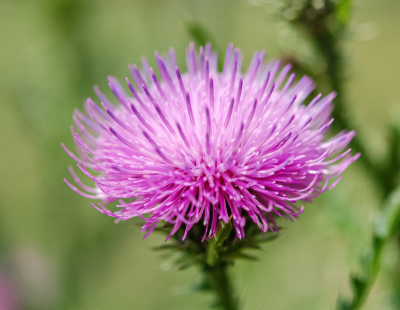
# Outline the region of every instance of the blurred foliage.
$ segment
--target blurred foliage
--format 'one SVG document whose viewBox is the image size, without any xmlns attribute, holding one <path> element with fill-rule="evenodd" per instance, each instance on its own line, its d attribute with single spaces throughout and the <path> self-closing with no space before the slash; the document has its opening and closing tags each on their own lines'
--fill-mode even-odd
<svg viewBox="0 0 400 310">
<path fill-rule="evenodd" d="M 31 247 L 44 258 L 45 266 L 55 279 L 54 291 L 48 290 L 31 292 L 21 285 L 21 296 L 25 309 L 149 309 L 204 309 L 209 303 L 198 293 L 189 294 L 185 285 L 195 280 L 202 284 L 194 267 L 180 274 L 162 257 L 158 257 L 148 249 L 164 241 L 154 234 L 144 242 L 134 222 L 116 224 L 91 208 L 88 201 L 72 192 L 61 180 L 68 175 L 67 166 L 75 163 L 59 147 L 60 142 L 73 146 L 68 127 L 72 124 L 71 114 L 74 108 L 81 108 L 83 100 L 92 95 L 91 86 L 97 83 L 108 96 L 106 76 L 110 74 L 122 78 L 128 74 L 126 64 L 139 61 L 141 55 L 151 56 L 155 50 L 166 51 L 170 45 L 175 47 L 179 64 L 184 69 L 184 50 L 192 37 L 181 22 L 189 17 L 211 32 L 221 52 L 230 41 L 244 51 L 244 68 L 249 62 L 254 50 L 267 49 L 269 58 L 279 58 L 282 52 L 295 56 L 300 64 L 304 61 L 299 55 L 308 47 L 304 38 L 281 23 L 280 19 L 266 16 L 264 6 L 252 6 L 243 1 L 219 0 L 122 1 L 53 1 L 49 0 L 21 1 L 4 0 L 0 2 L 0 72 L 0 127 L 1 131 L 0 192 L 0 266 L 5 260 L 17 261 L 12 254 L 19 248 Z M 345 296 L 350 294 L 347 279 L 348 266 L 355 269 L 358 255 L 365 246 L 378 195 L 370 180 L 357 163 L 350 168 L 337 188 L 306 208 L 301 220 L 294 223 L 279 223 L 291 228 L 282 232 L 278 242 L 272 242 L 258 254 L 260 262 L 242 264 L 239 260 L 235 268 L 237 297 L 246 296 L 242 304 L 244 309 L 330 309 L 339 291 Z M 371 1 L 355 1 L 348 36 L 343 46 L 348 52 L 346 86 L 346 105 L 353 122 L 359 127 L 358 133 L 372 159 L 384 159 L 389 140 L 384 139 L 387 121 L 396 111 L 392 109 L 399 103 L 398 54 L 400 43 L 397 30 L 400 26 L 398 16 L 399 2 L 395 0 Z M 392 278 L 396 265 L 384 267 L 387 272 L 379 278 L 364 309 L 397 309 L 390 305 L 389 286 L 398 280 Z M 24 261 L 15 265 L 15 274 L 25 274 L 34 288 L 43 287 L 44 270 L 33 265 L 30 257 L 23 252 Z M 308 63 L 317 63 L 317 72 L 321 77 L 325 64 L 314 53 L 308 53 Z M 371 24 L 378 29 L 378 37 L 365 32 Z M 319 85 L 326 83 L 326 79 L 317 77 Z M 287 43 L 295 47 L 291 50 L 284 48 Z"/>
<path fill-rule="evenodd" d="M 381 162 L 373 161 L 362 140 L 357 136 L 351 141 L 350 145 L 354 150 L 362 153 L 361 160 L 367 173 L 369 174 L 375 185 L 389 201 L 387 206 L 381 212 L 377 227 L 373 233 L 373 244 L 368 254 L 364 255 L 362 260 L 363 272 L 362 276 L 352 276 L 351 281 L 354 295 L 349 303 L 339 299 L 338 304 L 339 309 L 360 309 L 366 300 L 370 290 L 373 285 L 381 267 L 381 255 L 385 244 L 389 242 L 400 228 L 400 204 L 398 190 L 394 190 L 398 184 L 400 158 L 399 153 L 400 134 L 397 126 L 390 126 L 390 138 L 386 158 Z M 336 103 L 333 113 L 335 120 L 336 131 L 345 130 L 352 127 L 352 122 L 346 110 L 349 106 L 345 99 L 345 74 L 343 42 L 345 33 L 347 32 L 352 10 L 352 0 L 343 0 L 339 1 L 325 0 L 318 2 L 307 0 L 294 16 L 287 18 L 293 24 L 304 29 L 310 40 L 316 47 L 321 57 L 325 60 L 326 74 L 332 90 L 337 92 Z M 293 6 L 294 2 L 290 2 L 284 9 L 282 16 Z M 400 293 L 395 290 L 395 294 Z"/>
<path fill-rule="evenodd" d="M 191 20 L 186 20 L 185 25 L 185 27 L 187 31 L 193 39 L 195 43 L 199 46 L 204 46 L 208 43 L 211 43 L 214 48 L 218 47 L 217 46 L 217 45 L 209 30 L 206 29 L 202 24 L 197 21 Z"/>
<path fill-rule="evenodd" d="M 214 39 L 209 30 L 206 29 L 204 25 L 203 26 L 200 22 L 193 20 L 186 20 L 185 25 L 186 30 L 193 40 L 198 46 L 205 46 L 207 42 L 208 43 L 211 43 L 213 48 L 218 54 L 218 69 L 222 71 L 223 65 L 223 57 L 224 53 L 223 53 L 219 50 L 217 42 Z"/>
<path fill-rule="evenodd" d="M 364 254 L 362 258 L 362 271 L 360 275 L 356 275 L 350 276 L 354 294 L 351 301 L 347 301 L 342 299 L 338 299 L 338 309 L 343 310 L 356 310 L 361 308 L 367 297 L 369 292 L 377 277 L 381 267 L 381 257 L 385 246 L 393 237 L 398 229 L 400 221 L 400 188 L 397 188 L 389 197 L 380 215 L 376 221 L 372 239 L 373 243 L 369 252 Z"/>
<path fill-rule="evenodd" d="M 335 91 L 337 95 L 335 99 L 335 108 L 332 115 L 335 119 L 333 126 L 336 131 L 352 128 L 354 128 L 354 124 L 347 110 L 348 100 L 345 87 L 347 80 L 346 66 L 348 62 L 345 57 L 343 44 L 348 33 L 348 24 L 350 20 L 352 9 L 352 0 L 342 0 L 338 1 L 330 0 L 326 0 L 316 1 L 308 0 L 302 1 L 302 5 L 297 11 L 293 9 L 296 1 L 289 1 L 287 5 L 282 8 L 282 17 L 287 19 L 295 28 L 302 29 L 316 49 L 320 57 L 324 60 L 325 66 L 325 77 L 329 82 L 331 91 Z M 391 130 L 390 142 L 386 157 L 380 163 L 373 159 L 368 150 L 359 136 L 355 136 L 350 144 L 355 152 L 360 152 L 363 154 L 360 160 L 364 165 L 367 171 L 380 189 L 384 197 L 390 193 L 396 187 L 398 176 L 400 171 L 397 167 L 400 159 L 398 152 L 398 144 L 395 140 L 397 137 L 397 131 Z M 313 76 L 317 82 L 321 79 L 321 74 L 314 74 L 316 63 L 305 63 L 294 58 L 295 67 L 301 72 Z M 293 15 L 287 13 L 291 10 L 293 11 Z"/>
</svg>

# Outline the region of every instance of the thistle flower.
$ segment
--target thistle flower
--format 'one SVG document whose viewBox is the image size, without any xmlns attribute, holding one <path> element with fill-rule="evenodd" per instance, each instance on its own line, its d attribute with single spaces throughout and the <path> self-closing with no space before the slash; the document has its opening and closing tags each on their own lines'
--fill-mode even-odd
<svg viewBox="0 0 400 310">
<path fill-rule="evenodd" d="M 294 84 L 295 74 L 290 74 L 290 64 L 280 69 L 280 61 L 264 62 L 265 52 L 256 52 L 245 74 L 241 72 L 242 57 L 239 49 L 233 49 L 232 43 L 228 46 L 222 72 L 217 70 L 217 55 L 211 51 L 211 44 L 201 48 L 197 55 L 192 42 L 186 56 L 188 70 L 183 75 L 178 69 L 173 48 L 166 57 L 155 53 L 160 80 L 143 57 L 141 71 L 136 65 L 128 66 L 135 86 L 126 78 L 131 94 L 127 93 L 114 76 L 108 78 L 109 86 L 120 104 L 114 105 L 95 85 L 94 90 L 101 103 L 100 107 L 90 98 L 85 101 L 86 115 L 76 110 L 73 116 L 78 132 L 71 128 L 79 155 L 75 155 L 63 146 L 68 154 L 77 161 L 81 171 L 96 184 L 94 188 L 84 185 L 71 168 L 71 175 L 80 189 L 65 181 L 75 191 L 85 197 L 103 200 L 104 204 L 118 199 L 120 211 L 111 212 L 100 203 L 91 205 L 103 213 L 123 221 L 139 216 L 146 222 L 142 230 L 150 234 L 161 220 L 173 224 L 173 228 L 167 239 L 182 226 L 187 225 L 183 239 L 194 224 L 205 225 L 204 239 L 212 237 L 221 221 L 228 222 L 231 216 L 238 238 L 243 238 L 246 219 L 254 222 L 262 231 L 277 230 L 276 217 L 297 218 L 304 208 L 296 205 L 301 201 L 308 201 L 339 183 L 342 172 L 360 155 L 350 156 L 350 149 L 343 151 L 354 135 L 353 131 L 341 133 L 325 141 L 325 133 L 333 121 L 330 117 L 335 92 L 323 98 L 319 94 L 305 106 L 304 101 L 314 88 L 313 81 L 306 75 Z"/>
</svg>

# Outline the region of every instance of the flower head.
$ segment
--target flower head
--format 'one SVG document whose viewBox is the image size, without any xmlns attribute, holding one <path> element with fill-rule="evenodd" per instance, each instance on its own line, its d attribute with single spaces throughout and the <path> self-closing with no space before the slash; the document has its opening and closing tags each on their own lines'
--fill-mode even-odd
<svg viewBox="0 0 400 310">
<path fill-rule="evenodd" d="M 135 65 L 129 67 L 134 84 L 126 77 L 129 95 L 114 77 L 109 77 L 109 86 L 119 102 L 116 106 L 96 87 L 94 89 L 100 101 L 100 106 L 89 98 L 85 103 L 86 114 L 76 111 L 73 116 L 78 133 L 71 129 L 80 157 L 63 148 L 76 160 L 83 173 L 95 183 L 94 189 L 84 184 L 70 168 L 73 178 L 81 190 L 67 182 L 72 189 L 86 197 L 110 202 L 118 199 L 120 210 L 113 213 L 100 204 L 93 206 L 103 213 L 124 221 L 138 216 L 147 221 L 142 230 L 149 234 L 160 220 L 174 224 L 170 236 L 186 224 L 185 236 L 196 222 L 205 226 L 205 236 L 212 237 L 221 221 L 228 222 L 231 216 L 238 238 L 243 238 L 246 218 L 257 224 L 262 231 L 277 230 L 274 216 L 297 217 L 304 209 L 297 207 L 298 201 L 308 201 L 337 184 L 343 172 L 359 155 L 351 157 L 350 149 L 343 151 L 354 135 L 353 131 L 340 133 L 326 141 L 325 134 L 332 121 L 330 117 L 334 92 L 323 98 L 319 95 L 305 106 L 304 101 L 314 88 L 313 81 L 306 75 L 294 84 L 295 74 L 289 75 L 290 64 L 280 69 L 280 61 L 264 62 L 265 52 L 256 52 L 246 73 L 241 72 L 242 57 L 238 49 L 228 46 L 222 73 L 217 70 L 217 55 L 212 53 L 210 44 L 202 47 L 197 55 L 192 43 L 187 51 L 187 72 L 182 75 L 177 67 L 173 49 L 167 56 L 156 55 L 159 79 L 144 57 L 142 71 Z"/>
</svg>

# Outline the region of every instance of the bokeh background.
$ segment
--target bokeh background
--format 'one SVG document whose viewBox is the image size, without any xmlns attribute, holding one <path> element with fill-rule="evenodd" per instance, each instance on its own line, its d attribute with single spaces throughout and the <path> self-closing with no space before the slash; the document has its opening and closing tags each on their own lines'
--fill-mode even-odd
<svg viewBox="0 0 400 310">
<path fill-rule="evenodd" d="M 143 241 L 138 220 L 117 224 L 91 207 L 90 201 L 77 195 L 64 184 L 62 179 L 69 176 L 67 166 L 75 164 L 60 147 L 61 141 L 71 148 L 73 144 L 69 129 L 73 110 L 81 107 L 86 96 L 94 96 L 91 85 L 96 84 L 107 93 L 107 75 L 114 75 L 121 79 L 129 74 L 127 64 L 140 62 L 140 55 L 147 55 L 153 65 L 153 50 L 162 52 L 174 45 L 181 68 L 185 68 L 184 51 L 191 38 L 185 27 L 189 19 L 201 22 L 211 32 L 219 50 L 224 50 L 230 41 L 242 49 L 247 65 L 255 50 L 266 49 L 269 58 L 276 58 L 288 53 L 310 54 L 311 48 L 301 32 L 294 29 L 270 12 L 272 4 L 268 1 L 220 0 L 113 0 L 0 0 L 0 303 L 14 305 L 14 309 L 122 310 L 129 309 L 207 309 L 212 296 L 191 292 L 192 284 L 201 279 L 195 268 L 180 272 L 153 247 L 163 242 L 163 236 L 155 234 Z M 346 172 L 339 186 L 307 206 L 299 221 L 281 223 L 285 228 L 277 240 L 264 246 L 257 262 L 239 262 L 232 271 L 245 310 L 277 309 L 284 310 L 334 309 L 337 296 L 350 296 L 348 273 L 359 271 L 359 256 L 369 244 L 373 220 L 379 209 L 379 197 L 370 179 L 356 162 Z M 375 158 L 383 158 L 386 146 L 386 123 L 400 115 L 400 0 L 358 0 L 354 2 L 353 16 L 345 43 L 347 62 L 346 91 L 347 109 L 359 134 Z M 364 309 L 392 309 L 390 288 L 393 277 L 393 267 L 400 259 L 399 251 L 391 244 L 385 249 L 383 269 Z"/>
</svg>

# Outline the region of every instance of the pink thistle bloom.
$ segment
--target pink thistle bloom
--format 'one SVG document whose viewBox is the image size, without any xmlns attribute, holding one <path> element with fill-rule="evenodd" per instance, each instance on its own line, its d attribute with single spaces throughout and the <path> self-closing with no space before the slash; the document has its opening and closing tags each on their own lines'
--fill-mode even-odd
<svg viewBox="0 0 400 310">
<path fill-rule="evenodd" d="M 85 103 L 86 114 L 76 111 L 73 116 L 78 132 L 72 131 L 79 155 L 75 155 L 63 146 L 68 154 L 77 161 L 81 171 L 96 184 L 93 188 L 82 183 L 71 168 L 70 173 L 80 189 L 65 181 L 74 191 L 85 197 L 102 200 L 106 203 L 119 199 L 120 210 L 113 213 L 100 204 L 91 204 L 102 213 L 124 221 L 138 216 L 147 222 L 142 228 L 149 235 L 160 221 L 174 224 L 169 237 L 186 224 L 185 236 L 194 224 L 206 226 L 204 237 L 212 237 L 221 221 L 228 222 L 231 216 L 238 239 L 243 237 L 247 216 L 264 232 L 277 229 L 274 217 L 296 218 L 305 208 L 296 206 L 299 201 L 310 201 L 321 193 L 334 187 L 339 181 L 343 172 L 360 155 L 350 156 L 350 149 L 343 151 L 355 134 L 353 131 L 340 133 L 329 140 L 325 140 L 325 133 L 333 121 L 330 116 L 335 92 L 323 98 L 319 95 L 305 106 L 304 101 L 315 86 L 307 75 L 294 84 L 295 74 L 290 74 L 290 64 L 280 69 L 280 61 L 264 62 L 265 52 L 256 52 L 246 73 L 241 72 L 242 57 L 239 49 L 233 50 L 232 43 L 228 47 L 222 72 L 217 70 L 217 55 L 211 52 L 211 44 L 201 48 L 197 55 L 193 42 L 187 51 L 187 73 L 181 74 L 177 66 L 174 51 L 165 56 L 156 55 L 156 62 L 161 80 L 157 77 L 145 58 L 142 59 L 142 71 L 136 65 L 128 66 L 136 88 L 126 77 L 129 95 L 115 78 L 109 77 L 109 86 L 120 104 L 115 105 L 95 86 L 95 92 L 101 102 L 101 107 L 89 98 Z"/>
</svg>

